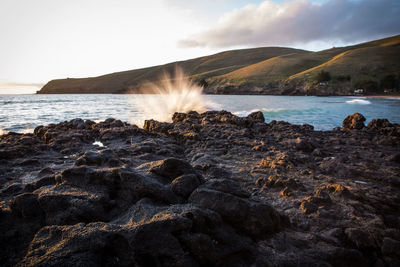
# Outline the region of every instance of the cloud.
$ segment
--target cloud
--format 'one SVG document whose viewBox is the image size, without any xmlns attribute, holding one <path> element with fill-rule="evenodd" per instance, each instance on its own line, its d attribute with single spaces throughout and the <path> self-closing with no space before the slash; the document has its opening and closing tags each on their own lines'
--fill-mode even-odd
<svg viewBox="0 0 400 267">
<path fill-rule="evenodd" d="M 276 3 L 271 0 L 267 0 L 258 5 L 249 5 L 226 14 L 222 17 L 214 27 L 179 41 L 178 46 L 183 47 L 198 47 L 204 46 L 217 48 L 237 46 L 286 45 L 304 44 L 319 41 L 348 43 L 382 37 L 400 33 L 400 0 L 330 0 L 320 3 L 313 2 L 309 0 L 291 0 L 280 3 Z"/>
</svg>

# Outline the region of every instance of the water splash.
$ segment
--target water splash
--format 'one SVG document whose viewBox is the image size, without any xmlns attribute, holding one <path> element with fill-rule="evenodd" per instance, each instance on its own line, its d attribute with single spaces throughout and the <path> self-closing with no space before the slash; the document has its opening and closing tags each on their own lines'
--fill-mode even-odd
<svg viewBox="0 0 400 267">
<path fill-rule="evenodd" d="M 157 84 L 149 82 L 143 85 L 141 91 L 145 94 L 135 96 L 133 100 L 135 105 L 137 106 L 139 116 L 135 116 L 132 120 L 132 122 L 139 126 L 143 125 L 144 120 L 149 119 L 166 122 L 172 121 L 172 115 L 176 112 L 183 112 L 196 111 L 201 113 L 211 109 L 218 109 L 218 105 L 207 99 L 202 93 L 203 87 L 196 84 L 186 76 L 181 68 L 176 68 L 174 77 L 173 78 L 166 72 Z"/>
</svg>

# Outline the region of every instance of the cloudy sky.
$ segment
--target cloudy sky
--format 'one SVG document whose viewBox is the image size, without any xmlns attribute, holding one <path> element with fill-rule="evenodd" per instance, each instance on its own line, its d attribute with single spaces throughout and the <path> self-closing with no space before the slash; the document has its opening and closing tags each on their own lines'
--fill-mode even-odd
<svg viewBox="0 0 400 267">
<path fill-rule="evenodd" d="M 0 0 L 0 93 L 14 92 L 17 87 L 19 92 L 33 92 L 39 84 L 58 78 L 95 76 L 113 72 L 139 68 L 192 58 L 231 49 L 262 46 L 286 46 L 314 50 L 320 50 L 336 46 L 341 46 L 393 35 L 400 33 L 400 0 L 394 0 L 204 0 L 200 1 L 188 0 L 67 0 Z M 19 83 L 25 83 L 23 87 L 18 87 Z"/>
</svg>

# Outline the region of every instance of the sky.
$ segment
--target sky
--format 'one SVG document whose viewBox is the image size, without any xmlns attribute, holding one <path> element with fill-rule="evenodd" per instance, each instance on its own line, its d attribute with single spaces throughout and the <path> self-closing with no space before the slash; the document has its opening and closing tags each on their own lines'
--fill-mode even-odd
<svg viewBox="0 0 400 267">
<path fill-rule="evenodd" d="M 124 0 L 0 0 L 0 93 L 33 93 L 49 80 L 70 77 L 90 77 L 115 72 L 163 64 L 175 61 L 188 59 L 232 49 L 265 46 L 284 46 L 316 51 L 336 46 L 343 46 L 399 34 L 400 30 L 400 0 L 212 0 L 148 0 L 144 1 Z"/>
</svg>

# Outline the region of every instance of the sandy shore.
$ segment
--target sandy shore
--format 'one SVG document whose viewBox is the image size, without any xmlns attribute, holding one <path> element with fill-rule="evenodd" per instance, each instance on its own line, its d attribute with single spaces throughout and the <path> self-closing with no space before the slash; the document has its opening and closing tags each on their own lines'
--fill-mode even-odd
<svg viewBox="0 0 400 267">
<path fill-rule="evenodd" d="M 373 95 L 369 96 L 364 96 L 362 97 L 373 98 L 400 98 L 400 95 Z"/>
</svg>

